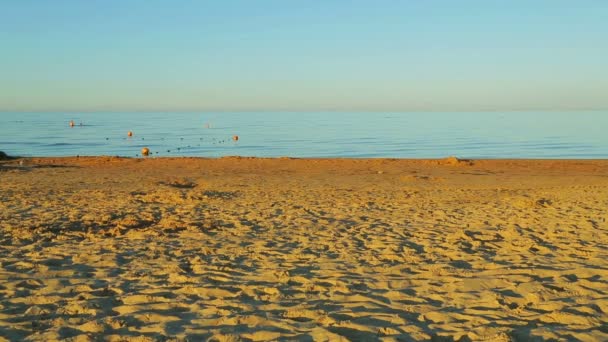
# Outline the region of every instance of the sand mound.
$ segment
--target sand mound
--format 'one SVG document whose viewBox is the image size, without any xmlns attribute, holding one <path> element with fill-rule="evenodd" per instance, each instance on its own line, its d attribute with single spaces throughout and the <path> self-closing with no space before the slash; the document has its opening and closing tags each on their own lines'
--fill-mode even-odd
<svg viewBox="0 0 608 342">
<path fill-rule="evenodd" d="M 450 156 L 450 157 L 445 158 L 438 161 L 439 166 L 440 165 L 461 166 L 469 165 L 473 165 L 473 161 L 470 160 L 460 159 L 454 156 Z"/>
<path fill-rule="evenodd" d="M 446 166 L 471 166 L 475 164 L 476 163 L 472 160 L 466 159 L 460 159 L 454 156 L 452 156 L 441 159 L 421 160 L 420 162 L 425 165 Z"/>
</svg>

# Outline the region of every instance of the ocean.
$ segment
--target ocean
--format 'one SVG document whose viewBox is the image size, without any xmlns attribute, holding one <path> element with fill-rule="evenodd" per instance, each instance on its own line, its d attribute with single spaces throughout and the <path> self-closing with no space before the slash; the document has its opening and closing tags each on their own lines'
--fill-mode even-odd
<svg viewBox="0 0 608 342">
<path fill-rule="evenodd" d="M 440 158 L 453 155 L 462 158 L 560 158 L 599 159 L 608 158 L 608 112 L 594 111 L 590 112 L 482 112 L 465 113 L 409 112 L 405 113 L 283 112 L 264 112 L 234 113 L 228 112 L 168 113 L 0 113 L 0 150 L 10 155 L 25 156 L 86 156 L 113 155 L 137 157 L 143 147 L 149 147 L 152 156 L 186 156 L 209 157 L 236 156 L 284 157 L 403 158 Z M 75 127 L 69 127 L 70 119 L 74 121 Z M 134 132 L 132 138 L 126 135 L 130 131 Z M 238 135 L 238 142 L 232 139 Z"/>
</svg>

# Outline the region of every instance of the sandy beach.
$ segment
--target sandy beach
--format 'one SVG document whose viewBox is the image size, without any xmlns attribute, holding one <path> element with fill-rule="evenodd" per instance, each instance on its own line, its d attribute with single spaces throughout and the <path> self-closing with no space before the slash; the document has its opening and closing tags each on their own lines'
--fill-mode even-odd
<svg viewBox="0 0 608 342">
<path fill-rule="evenodd" d="M 366 159 L 152 158 L 81 157 L 77 158 L 34 158 L 0 161 L 0 341 L 99 341 L 256 341 L 279 340 L 328 341 L 530 341 L 554 340 L 608 341 L 608 160 L 418 160 Z"/>
</svg>

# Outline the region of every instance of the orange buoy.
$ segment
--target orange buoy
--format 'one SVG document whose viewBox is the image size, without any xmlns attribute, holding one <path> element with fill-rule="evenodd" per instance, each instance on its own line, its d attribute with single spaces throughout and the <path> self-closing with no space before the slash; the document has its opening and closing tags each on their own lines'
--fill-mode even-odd
<svg viewBox="0 0 608 342">
<path fill-rule="evenodd" d="M 129 131 L 128 134 L 129 137 L 132 137 L 133 135 L 132 131 Z"/>
<path fill-rule="evenodd" d="M 239 140 L 239 136 L 237 135 L 235 135 L 232 137 L 233 141 L 238 141 Z"/>
<path fill-rule="evenodd" d="M 148 156 L 150 152 L 150 151 L 147 147 L 143 147 L 145 148 L 142 148 L 141 152 L 142 156 Z"/>
<path fill-rule="evenodd" d="M 69 123 L 70 127 L 74 127 L 75 125 L 74 121 L 72 120 L 71 119 Z"/>
</svg>

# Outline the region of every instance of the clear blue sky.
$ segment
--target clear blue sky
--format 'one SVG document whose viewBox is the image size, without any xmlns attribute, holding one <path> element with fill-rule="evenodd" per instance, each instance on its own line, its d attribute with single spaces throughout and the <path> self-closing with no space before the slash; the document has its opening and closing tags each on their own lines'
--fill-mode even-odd
<svg viewBox="0 0 608 342">
<path fill-rule="evenodd" d="M 359 111 L 458 110 L 559 110 L 608 108 L 608 1 L 569 0 L 391 1 L 284 0 L 268 1 L 179 1 L 139 0 L 71 1 L 8 0 L 0 2 L 0 110 L 91 110 L 355 110 Z"/>
</svg>

